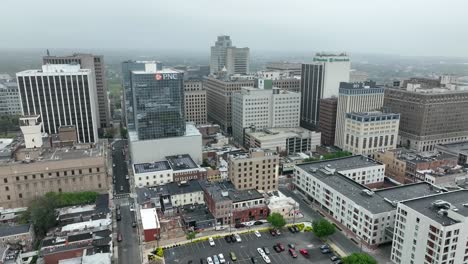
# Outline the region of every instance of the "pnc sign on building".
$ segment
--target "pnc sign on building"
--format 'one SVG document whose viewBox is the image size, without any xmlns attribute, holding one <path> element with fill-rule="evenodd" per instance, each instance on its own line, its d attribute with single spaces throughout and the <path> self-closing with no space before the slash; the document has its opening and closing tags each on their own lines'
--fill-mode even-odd
<svg viewBox="0 0 468 264">
<path fill-rule="evenodd" d="M 162 80 L 177 80 L 178 78 L 178 74 L 176 73 L 158 73 L 156 74 L 155 75 L 155 80 L 159 81 Z"/>
</svg>

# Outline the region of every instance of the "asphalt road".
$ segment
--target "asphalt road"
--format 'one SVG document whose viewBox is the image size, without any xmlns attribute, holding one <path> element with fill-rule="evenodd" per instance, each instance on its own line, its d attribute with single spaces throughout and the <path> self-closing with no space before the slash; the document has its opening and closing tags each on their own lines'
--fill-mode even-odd
<svg viewBox="0 0 468 264">
<path fill-rule="evenodd" d="M 140 259 L 139 248 L 139 243 L 138 238 L 137 229 L 132 227 L 132 223 L 135 218 L 134 211 L 130 211 L 130 200 L 132 199 L 126 198 L 115 200 L 115 203 L 120 205 L 121 216 L 121 220 L 117 222 L 117 232 L 121 233 L 123 239 L 121 242 L 117 242 L 118 244 L 118 263 L 124 264 L 131 263 L 141 263 Z"/>
<path fill-rule="evenodd" d="M 114 189 L 117 194 L 123 194 L 130 193 L 130 187 L 129 180 L 126 179 L 126 175 L 128 174 L 128 170 L 127 165 L 123 151 L 126 145 L 126 140 L 119 140 L 112 144 L 113 149 L 112 153 L 113 167 L 112 172 L 113 170 L 113 175 Z"/>
<path fill-rule="evenodd" d="M 205 264 L 208 256 L 212 256 L 216 254 L 222 253 L 227 261 L 234 263 L 244 264 L 251 263 L 251 257 L 255 257 L 259 264 L 265 263 L 257 251 L 257 247 L 267 247 L 270 251 L 269 257 L 272 263 L 286 263 L 293 262 L 299 264 L 312 263 L 332 263 L 328 254 L 322 254 L 319 249 L 321 242 L 311 233 L 299 233 L 293 234 L 286 230 L 284 230 L 281 236 L 272 236 L 267 232 L 262 232 L 261 237 L 257 237 L 254 233 L 241 234 L 242 242 L 228 243 L 222 238 L 214 239 L 216 245 L 210 248 L 209 241 L 191 243 L 181 246 L 165 250 L 165 258 L 166 264 L 170 264 L 174 263 L 181 264 L 187 264 L 191 259 L 194 264 L 200 263 L 201 258 Z M 297 256 L 296 260 L 290 256 L 287 249 L 289 243 L 295 244 Z M 286 251 L 278 253 L 274 251 L 273 246 L 279 242 L 285 246 Z M 307 259 L 298 252 L 303 248 L 307 249 L 310 255 Z M 229 252 L 234 252 L 237 258 L 237 262 L 232 262 L 229 256 Z"/>
<path fill-rule="evenodd" d="M 304 218 L 298 221 L 312 221 L 322 219 L 320 218 L 324 218 L 301 199 L 303 197 L 291 191 L 284 187 L 280 186 L 280 191 L 286 195 L 291 197 L 295 199 L 299 203 L 300 209 L 304 216 Z M 337 230 L 337 232 L 329 237 L 329 239 L 344 251 L 348 254 L 361 251 L 358 245 L 355 244 L 342 233 Z"/>
</svg>

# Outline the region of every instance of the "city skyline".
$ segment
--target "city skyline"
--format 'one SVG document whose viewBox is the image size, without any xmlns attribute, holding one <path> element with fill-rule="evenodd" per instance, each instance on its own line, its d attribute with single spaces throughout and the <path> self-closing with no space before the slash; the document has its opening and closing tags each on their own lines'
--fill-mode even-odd
<svg viewBox="0 0 468 264">
<path fill-rule="evenodd" d="M 468 24 L 463 12 L 467 7 L 468 3 L 461 1 L 452 1 L 448 4 L 434 1 L 423 1 L 376 3 L 369 1 L 331 3 L 300 1 L 286 5 L 268 5 L 269 12 L 258 12 L 265 9 L 266 1 L 244 2 L 226 5 L 207 0 L 195 3 L 185 2 L 175 8 L 173 3 L 155 2 L 146 3 L 145 9 L 134 3 L 101 1 L 93 4 L 93 9 L 88 8 L 87 0 L 81 5 L 76 6 L 73 13 L 60 11 L 64 8 L 59 1 L 49 0 L 38 4 L 30 0 L 28 10 L 23 10 L 23 2 L 6 1 L 3 5 L 6 10 L 22 9 L 22 15 L 18 17 L 15 12 L 7 12 L 0 20 L 3 24 L 14 25 L 3 30 L 8 37 L 0 44 L 0 48 L 92 48 L 140 49 L 153 48 L 200 51 L 210 52 L 208 46 L 215 36 L 225 34 L 236 40 L 237 46 L 247 46 L 253 50 L 287 50 L 304 51 L 312 49 L 319 51 L 341 51 L 434 56 L 468 56 L 468 52 L 461 44 L 467 41 L 468 36 L 459 33 L 459 29 Z M 45 6 L 54 6 L 56 16 L 41 16 L 39 11 Z M 55 28 L 45 39 L 36 27 Z M 37 22 L 33 28 L 23 21 L 23 15 Z M 76 35 L 86 33 L 92 41 L 87 38 L 72 38 Z M 78 19 L 81 13 L 87 13 L 86 20 Z M 111 4 L 112 12 L 101 12 Z M 381 13 L 389 14 L 386 20 L 382 18 Z M 164 38 L 156 37 L 164 32 Z M 190 39 L 190 45 L 187 45 L 186 39 Z M 139 42 L 132 41 L 138 36 Z M 420 12 L 423 4 L 425 12 Z M 158 23 L 151 22 L 156 18 Z M 190 20 L 189 25 L 184 19 Z M 242 19 L 237 15 L 242 13 Z"/>
</svg>

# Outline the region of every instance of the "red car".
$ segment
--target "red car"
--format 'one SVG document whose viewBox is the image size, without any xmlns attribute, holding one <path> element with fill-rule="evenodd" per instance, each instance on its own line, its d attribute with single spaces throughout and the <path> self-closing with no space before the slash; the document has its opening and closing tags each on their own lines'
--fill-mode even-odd
<svg viewBox="0 0 468 264">
<path fill-rule="evenodd" d="M 117 241 L 120 242 L 123 240 L 122 234 L 119 232 L 117 237 Z"/>
<path fill-rule="evenodd" d="M 276 244 L 277 248 L 278 248 L 282 251 L 286 250 L 285 249 L 284 245 L 280 243 L 278 243 Z"/>
<path fill-rule="evenodd" d="M 303 256 L 308 257 L 309 255 L 309 253 L 307 249 L 300 249 L 299 251 Z"/>
<path fill-rule="evenodd" d="M 294 249 L 290 248 L 289 250 L 289 254 L 294 258 L 297 258 L 297 254 Z"/>
</svg>

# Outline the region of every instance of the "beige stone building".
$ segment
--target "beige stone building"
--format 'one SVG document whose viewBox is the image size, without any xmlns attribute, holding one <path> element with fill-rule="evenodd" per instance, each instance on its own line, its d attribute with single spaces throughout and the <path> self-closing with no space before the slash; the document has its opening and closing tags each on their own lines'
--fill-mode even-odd
<svg viewBox="0 0 468 264">
<path fill-rule="evenodd" d="M 396 148 L 398 133 L 400 115 L 392 113 L 372 112 L 363 112 L 361 113 L 347 113 L 346 116 L 343 143 L 343 150 L 351 152 L 356 155 L 372 156 L 378 151 L 384 151 Z"/>
<path fill-rule="evenodd" d="M 278 190 L 278 188 L 279 155 L 275 152 L 270 150 L 252 149 L 248 153 L 229 155 L 228 160 L 229 179 L 232 181 L 236 189 L 240 190 L 255 189 L 265 191 L 273 191 Z"/>
<path fill-rule="evenodd" d="M 207 110 L 206 91 L 203 87 L 203 82 L 200 80 L 189 80 L 184 82 L 185 98 L 185 118 L 187 122 L 193 122 L 198 125 L 207 123 Z"/>
<path fill-rule="evenodd" d="M 376 153 L 374 157 L 375 159 L 385 165 L 385 174 L 399 182 L 404 183 L 405 181 L 406 167 L 406 163 L 404 160 L 400 160 L 399 158 L 398 149 L 394 150 L 390 150 Z"/>
<path fill-rule="evenodd" d="M 11 159 L 1 160 L 0 165 L 0 207 L 8 208 L 28 206 L 29 202 L 40 196 L 48 192 L 66 192 L 89 191 L 106 192 L 110 186 L 106 166 L 106 153 L 107 145 L 102 142 L 92 147 L 89 145 L 78 145 L 70 147 L 52 148 L 43 146 L 43 147 L 32 149 L 27 149 L 22 146 L 15 150 Z"/>
</svg>

